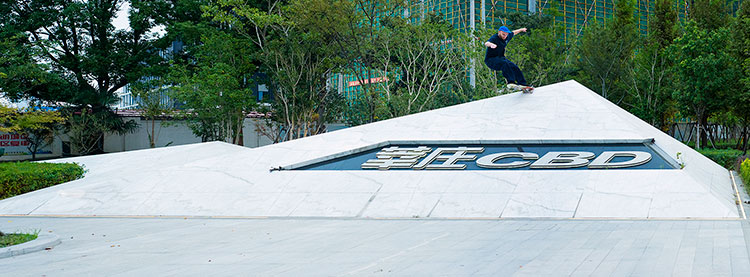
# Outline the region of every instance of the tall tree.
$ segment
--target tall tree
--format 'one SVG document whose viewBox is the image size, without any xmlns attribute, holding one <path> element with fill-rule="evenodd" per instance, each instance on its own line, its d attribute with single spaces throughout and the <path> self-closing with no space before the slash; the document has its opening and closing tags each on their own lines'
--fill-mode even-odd
<svg viewBox="0 0 750 277">
<path fill-rule="evenodd" d="M 408 9 L 404 0 L 381 0 L 357 1 L 345 1 L 351 4 L 344 5 L 346 14 L 342 16 L 343 22 L 340 28 L 334 28 L 333 45 L 344 61 L 343 72 L 350 74 L 356 78 L 360 85 L 358 105 L 366 107 L 362 116 L 364 120 L 358 123 L 367 123 L 375 121 L 375 111 L 381 91 L 379 87 L 371 80 L 377 78 L 382 78 L 382 69 L 378 65 L 380 59 L 376 58 L 379 42 L 389 39 L 381 23 L 387 18 L 396 18 L 404 15 L 404 9 Z M 412 13 L 414 21 L 421 21 L 427 17 L 426 13 Z"/>
<path fill-rule="evenodd" d="M 40 1 L 14 1 L 2 6 L 2 13 L 10 14 L 3 23 L 5 29 L 26 35 L 28 39 L 25 46 L 38 50 L 32 54 L 39 64 L 49 64 L 49 71 L 58 79 L 56 83 L 39 84 L 35 86 L 32 82 L 27 90 L 4 90 L 9 96 L 19 97 L 28 96 L 43 100 L 67 103 L 82 106 L 89 106 L 96 111 L 105 110 L 117 100 L 115 92 L 130 82 L 141 78 L 141 71 L 151 62 L 159 58 L 155 53 L 152 43 L 157 35 L 150 32 L 153 26 L 152 16 L 145 15 L 151 11 L 134 8 L 130 8 L 130 30 L 116 30 L 112 22 L 125 1 L 121 0 L 83 1 L 64 0 Z M 137 6 L 140 1 L 133 1 L 133 6 Z"/>
<path fill-rule="evenodd" d="M 592 22 L 586 27 L 578 45 L 577 50 L 579 57 L 577 65 L 581 70 L 580 79 L 587 85 L 609 100 L 621 105 L 626 96 L 622 79 L 629 68 L 638 38 L 634 15 L 634 0 L 617 0 L 615 4 L 615 15 L 611 21 L 605 23 Z"/>
<path fill-rule="evenodd" d="M 461 81 L 466 76 L 465 61 L 468 39 L 465 35 L 459 32 L 438 15 L 432 14 L 420 24 L 410 24 L 407 19 L 395 17 L 384 20 L 382 31 L 387 35 L 375 46 L 380 49 L 374 55 L 375 63 L 379 69 L 378 73 L 383 79 L 373 85 L 382 93 L 378 95 L 378 108 L 375 112 L 379 119 L 386 119 L 445 106 L 437 101 L 442 99 L 441 94 L 453 89 L 460 90 L 456 83 Z"/>
<path fill-rule="evenodd" d="M 188 109 L 188 115 L 189 125 L 195 135 L 202 137 L 202 141 L 225 141 L 240 145 L 243 145 L 243 124 L 247 114 L 255 108 L 256 104 L 249 82 L 252 74 L 255 70 L 250 51 L 246 46 L 249 42 L 244 39 L 232 35 L 229 31 L 206 29 L 202 39 L 202 44 L 193 48 L 196 59 L 189 64 L 175 65 L 171 77 L 175 84 L 174 89 L 176 98 L 184 102 L 183 108 Z"/>
<path fill-rule="evenodd" d="M 705 130 L 705 120 L 713 113 L 726 106 L 727 95 L 731 87 L 727 84 L 732 84 L 736 78 L 736 72 L 732 57 L 725 47 L 730 43 L 729 29 L 721 28 L 708 31 L 698 26 L 696 22 L 689 20 L 685 25 L 683 35 L 675 40 L 674 44 L 668 48 L 672 60 L 674 64 L 676 89 L 673 95 L 680 104 L 698 123 L 697 127 L 698 133 L 695 146 L 699 150 L 701 143 L 701 132 Z"/>
<path fill-rule="evenodd" d="M 732 45 L 731 43 L 732 52 L 741 66 L 739 76 L 739 88 L 732 93 L 732 103 L 731 107 L 733 114 L 741 120 L 743 131 L 742 139 L 743 137 L 742 149 L 746 154 L 750 138 L 750 101 L 750 1 L 744 1 L 741 6 L 732 30 Z"/>
<path fill-rule="evenodd" d="M 150 148 L 155 148 L 157 144 L 161 129 L 167 123 L 163 121 L 156 128 L 156 120 L 160 118 L 163 119 L 173 115 L 175 108 L 173 97 L 175 96 L 172 92 L 172 88 L 167 79 L 162 77 L 142 80 L 130 84 L 130 91 L 132 96 L 136 97 L 140 100 L 139 107 L 142 112 L 142 116 L 146 118 L 150 122 L 146 128 Z"/>
<path fill-rule="evenodd" d="M 664 49 L 673 43 L 673 40 L 678 36 L 677 22 L 678 16 L 676 11 L 673 6 L 673 2 L 669 0 L 658 0 L 655 2 L 654 13 L 648 24 L 648 42 L 652 44 L 657 44 L 659 49 Z"/>
<path fill-rule="evenodd" d="M 335 50 L 333 29 L 343 25 L 342 17 L 346 15 L 348 2 L 340 0 L 295 0 L 285 5 L 279 1 L 264 2 L 259 8 L 251 3 L 235 0 L 220 0 L 205 9 L 205 14 L 219 22 L 230 25 L 243 35 L 259 49 L 258 59 L 262 65 L 261 69 L 268 74 L 272 81 L 274 100 L 272 114 L 272 129 L 283 134 L 270 136 L 280 140 L 288 140 L 318 134 L 326 131 L 325 124 L 338 118 L 341 97 L 325 84 L 341 60 Z"/>
<path fill-rule="evenodd" d="M 726 1 L 720 0 L 693 0 L 688 14 L 688 18 L 696 22 L 696 25 L 707 30 L 717 29 L 723 27 L 727 27 L 730 21 L 730 11 Z"/>
<path fill-rule="evenodd" d="M 160 35 L 152 30 L 162 21 L 163 14 L 168 13 L 171 1 L 113 0 L 84 1 L 70 0 L 31 0 L 27 1 L 6 1 L 0 4 L 0 38 L 18 37 L 15 51 L 16 63 L 11 63 L 6 73 L 7 77 L 0 80 L 0 87 L 4 94 L 14 99 L 27 98 L 54 103 L 67 103 L 71 111 L 66 113 L 72 116 L 69 123 L 82 122 L 87 120 L 72 120 L 74 116 L 84 115 L 98 118 L 103 129 L 90 132 L 90 136 L 101 138 L 103 132 L 122 132 L 134 129 L 134 121 L 126 123 L 112 113 L 110 106 L 118 101 L 116 92 L 127 84 L 144 77 L 147 67 L 162 60 L 153 45 Z M 129 28 L 123 30 L 114 28 L 113 20 L 125 4 L 129 4 Z M 85 146 L 86 151 L 78 149 L 81 154 L 102 151 L 100 142 L 93 148 Z M 91 138 L 77 138 L 84 142 Z M 156 10 L 157 6 L 166 10 Z"/>
<path fill-rule="evenodd" d="M 695 22 L 695 26 L 703 31 L 708 33 L 717 31 L 722 28 L 728 28 L 732 18 L 729 8 L 728 2 L 721 0 L 694 0 L 688 11 L 688 18 Z M 699 118 L 694 119 L 699 122 L 699 126 L 707 126 L 710 116 L 716 112 L 725 111 L 728 106 L 722 105 L 713 107 Z M 727 51 L 727 44 L 715 45 L 716 51 Z M 699 131 L 701 141 L 706 141 L 708 133 Z M 737 82 L 727 83 L 729 86 Z"/>
<path fill-rule="evenodd" d="M 669 59 L 665 49 L 671 45 L 677 34 L 676 24 L 677 14 L 669 0 L 658 0 L 655 4 L 654 14 L 649 23 L 649 32 L 646 42 L 641 45 L 635 56 L 632 66 L 626 79 L 628 90 L 628 99 L 626 105 L 629 111 L 650 124 L 665 131 L 669 127 L 668 120 L 675 111 L 671 92 L 674 90 L 672 73 L 670 69 L 672 64 Z"/>
</svg>

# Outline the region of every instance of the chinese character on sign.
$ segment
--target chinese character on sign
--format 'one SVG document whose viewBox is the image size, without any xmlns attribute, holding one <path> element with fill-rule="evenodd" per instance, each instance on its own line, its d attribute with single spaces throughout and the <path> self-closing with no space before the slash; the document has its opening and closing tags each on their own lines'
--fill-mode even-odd
<svg viewBox="0 0 750 277">
<path fill-rule="evenodd" d="M 411 168 L 421 158 L 427 155 L 432 149 L 425 146 L 421 146 L 416 148 L 400 148 L 397 146 L 390 146 L 392 147 L 384 148 L 376 154 L 377 159 L 371 159 L 361 165 L 362 169 L 374 169 L 387 170 L 393 168 Z"/>
<path fill-rule="evenodd" d="M 476 156 L 468 153 L 481 153 L 484 151 L 484 147 L 451 147 L 443 148 L 441 147 L 432 152 L 429 156 L 416 165 L 413 169 L 465 169 L 467 164 L 457 164 L 458 161 L 472 161 L 476 159 Z M 443 161 L 443 164 L 432 164 L 433 161 Z M 441 155 L 445 153 L 453 153 L 450 155 Z"/>
</svg>

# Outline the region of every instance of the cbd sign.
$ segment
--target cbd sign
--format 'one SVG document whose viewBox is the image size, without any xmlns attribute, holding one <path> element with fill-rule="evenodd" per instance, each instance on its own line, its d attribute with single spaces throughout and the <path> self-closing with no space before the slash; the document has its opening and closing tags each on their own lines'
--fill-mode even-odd
<svg viewBox="0 0 750 277">
<path fill-rule="evenodd" d="M 642 151 L 604 151 L 597 156 L 593 152 L 579 151 L 550 151 L 540 157 L 535 152 L 503 152 L 480 155 L 485 151 L 484 147 L 439 147 L 434 150 L 425 146 L 406 148 L 394 146 L 381 149 L 376 155 L 376 159 L 370 159 L 360 165 L 362 169 L 377 169 L 381 170 L 396 169 L 466 169 L 466 162 L 475 162 L 478 167 L 488 169 L 508 169 L 528 167 L 532 169 L 563 169 L 585 167 L 592 169 L 606 169 L 634 167 L 648 163 L 653 157 L 650 153 Z M 614 162 L 617 157 L 620 161 Z"/>
</svg>

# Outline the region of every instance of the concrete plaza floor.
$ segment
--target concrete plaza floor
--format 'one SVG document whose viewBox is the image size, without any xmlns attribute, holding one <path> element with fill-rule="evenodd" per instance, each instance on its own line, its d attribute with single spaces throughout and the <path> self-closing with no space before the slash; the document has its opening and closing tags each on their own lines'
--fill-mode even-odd
<svg viewBox="0 0 750 277">
<path fill-rule="evenodd" d="M 117 275 L 121 276 L 206 275 L 284 275 L 288 276 L 393 275 L 472 275 L 505 276 L 510 275 L 559 276 L 566 275 L 629 276 L 750 275 L 750 261 L 746 236 L 749 224 L 744 220 L 640 220 L 522 220 L 354 219 L 274 218 L 260 219 L 189 218 L 78 218 L 46 217 L 2 217 L 0 223 L 4 231 L 38 229 L 42 232 L 51 232 L 61 237 L 62 243 L 51 250 L 0 259 L 0 276 Z"/>
</svg>

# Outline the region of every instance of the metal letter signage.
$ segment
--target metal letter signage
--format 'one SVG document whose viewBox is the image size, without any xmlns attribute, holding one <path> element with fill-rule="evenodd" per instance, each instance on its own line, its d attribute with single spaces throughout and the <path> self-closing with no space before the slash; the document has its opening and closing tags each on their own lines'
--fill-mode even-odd
<svg viewBox="0 0 750 277">
<path fill-rule="evenodd" d="M 536 141 L 520 141 L 480 143 L 474 141 L 464 143 L 460 141 L 448 142 L 424 142 L 382 143 L 372 147 L 352 152 L 347 152 L 296 165 L 288 166 L 288 169 L 313 170 L 438 170 L 595 170 L 640 169 L 679 169 L 679 164 L 653 144 L 652 138 L 647 140 L 617 141 L 556 141 L 552 142 Z"/>
<path fill-rule="evenodd" d="M 438 148 L 426 158 L 414 167 L 414 169 L 462 169 L 466 168 L 466 164 L 456 164 L 457 161 L 472 161 L 476 159 L 476 155 L 465 155 L 468 153 L 480 153 L 484 151 L 484 148 L 480 147 L 469 148 L 467 147 L 458 147 L 456 148 Z M 435 160 L 440 161 L 445 161 L 441 164 L 431 164 Z M 440 155 L 448 152 L 452 152 L 452 155 Z"/>
<path fill-rule="evenodd" d="M 548 168 L 555 169 L 570 168 L 586 166 L 589 162 L 589 159 L 593 158 L 594 154 L 590 152 L 549 152 L 540 159 L 533 163 L 530 167 L 534 169 Z"/>
<path fill-rule="evenodd" d="M 418 159 L 423 157 L 432 149 L 425 146 L 421 146 L 416 148 L 400 148 L 396 145 L 391 147 L 382 149 L 382 151 L 376 154 L 377 159 L 372 159 L 362 164 L 362 169 L 376 169 L 385 170 L 393 168 L 411 168 L 418 160 Z"/>
<path fill-rule="evenodd" d="M 534 153 L 514 152 L 508 153 L 499 153 L 487 155 L 481 158 L 476 162 L 478 166 L 484 168 L 499 169 L 503 169 L 518 168 L 527 166 L 532 162 L 526 161 L 515 161 L 508 163 L 503 163 L 499 164 L 495 162 L 507 158 L 521 158 L 525 160 L 535 160 L 540 157 Z"/>
<path fill-rule="evenodd" d="M 589 168 L 599 169 L 612 168 L 623 168 L 636 166 L 647 163 L 651 160 L 651 154 L 644 152 L 640 151 L 622 152 L 617 152 L 607 151 L 598 156 L 589 166 Z M 632 157 L 632 159 L 628 161 L 620 162 L 610 162 L 617 157 Z"/>
</svg>

